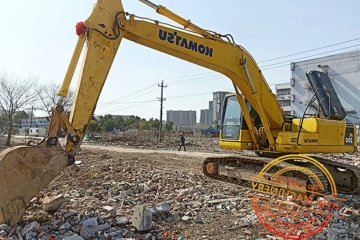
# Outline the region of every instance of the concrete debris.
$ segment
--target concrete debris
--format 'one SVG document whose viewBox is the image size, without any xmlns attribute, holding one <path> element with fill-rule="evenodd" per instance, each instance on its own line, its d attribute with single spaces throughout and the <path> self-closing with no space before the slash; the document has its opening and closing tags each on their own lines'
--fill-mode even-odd
<svg viewBox="0 0 360 240">
<path fill-rule="evenodd" d="M 190 220 L 190 217 L 188 216 L 184 216 L 181 218 L 183 221 L 187 221 Z"/>
<path fill-rule="evenodd" d="M 158 216 L 164 214 L 166 214 L 170 212 L 170 205 L 168 204 L 163 204 L 161 205 L 160 205 L 150 208 L 149 209 L 154 216 Z"/>
<path fill-rule="evenodd" d="M 63 240 L 84 240 L 84 238 L 76 234 L 69 236 L 63 238 Z"/>
<path fill-rule="evenodd" d="M 140 205 L 136 205 L 134 209 L 133 217 L 131 218 L 132 224 L 138 231 L 146 231 L 151 229 L 153 225 L 152 222 L 152 212 L 149 210 L 144 207 L 146 206 Z"/>
<path fill-rule="evenodd" d="M 60 194 L 61 195 L 46 197 L 43 200 L 42 207 L 44 211 L 55 211 L 59 209 L 64 208 L 66 205 L 70 200 L 70 198 L 68 197 L 66 197 Z"/>
<path fill-rule="evenodd" d="M 28 232 L 32 231 L 36 232 L 40 231 L 40 227 L 39 223 L 35 222 L 30 222 L 32 223 L 28 223 L 21 231 L 21 235 L 23 236 L 27 234 Z"/>
<path fill-rule="evenodd" d="M 124 225 L 128 223 L 129 223 L 129 219 L 125 217 L 123 217 L 116 220 L 116 225 Z"/>
<path fill-rule="evenodd" d="M 32 200 L 22 221 L 16 226 L 0 225 L 0 239 L 80 240 L 125 239 L 146 240 L 231 239 L 280 239 L 271 235 L 259 222 L 254 212 L 251 199 L 248 195 L 249 188 L 214 181 L 203 176 L 201 171 L 205 153 L 218 154 L 229 153 L 229 150 L 219 150 L 215 139 L 208 138 L 204 139 L 187 138 L 187 152 L 179 154 L 175 140 L 155 144 L 145 139 L 132 139 L 124 136 L 115 138 L 108 142 L 109 136 L 93 140 L 91 144 L 118 146 L 125 146 L 127 151 L 109 151 L 97 149 L 82 148 L 77 157 L 81 164 L 67 168 L 57 179 L 53 181 Z M 347 195 L 339 194 L 339 198 L 346 199 L 340 211 L 343 218 L 333 218 L 330 224 L 316 236 L 309 239 L 360 239 L 360 197 L 356 195 Z M 176 150 L 173 154 L 158 149 Z M 150 153 L 139 149 L 157 149 Z M 360 162 L 359 158 L 351 156 L 352 160 Z"/>
</svg>

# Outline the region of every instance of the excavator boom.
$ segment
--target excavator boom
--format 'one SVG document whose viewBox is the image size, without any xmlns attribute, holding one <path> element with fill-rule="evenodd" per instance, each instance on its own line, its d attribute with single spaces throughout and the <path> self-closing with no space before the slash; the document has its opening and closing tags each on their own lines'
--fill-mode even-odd
<svg viewBox="0 0 360 240">
<path fill-rule="evenodd" d="M 176 27 L 170 28 L 156 21 L 150 21 L 132 14 L 125 13 L 121 1 L 97 1 L 91 16 L 85 21 L 81 27 L 85 31 L 80 36 L 62 86 L 59 92 L 60 96 L 65 97 L 67 92 L 84 43 L 85 41 L 85 56 L 81 70 L 69 121 L 62 124 L 69 133 L 66 149 L 71 155 L 75 155 L 84 136 L 88 124 L 93 114 L 102 89 L 122 39 L 123 38 L 170 55 L 224 74 L 230 78 L 234 85 L 236 91 L 240 91 L 255 108 L 265 124 L 266 133 L 272 144 L 274 144 L 270 129 L 281 129 L 284 121 L 284 115 L 282 109 L 278 105 L 276 97 L 272 92 L 251 55 L 241 46 L 229 41 L 224 41 L 220 34 L 209 32 L 184 19 L 162 6 L 154 4 L 148 1 L 142 1 L 156 10 L 156 11 L 190 30 L 186 31 Z"/>
</svg>

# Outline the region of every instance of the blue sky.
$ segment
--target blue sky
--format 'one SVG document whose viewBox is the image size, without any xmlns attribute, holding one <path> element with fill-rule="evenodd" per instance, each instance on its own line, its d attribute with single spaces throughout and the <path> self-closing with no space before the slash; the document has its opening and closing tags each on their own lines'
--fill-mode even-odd
<svg viewBox="0 0 360 240">
<path fill-rule="evenodd" d="M 329 0 L 295 1 L 275 0 L 271 1 L 215 0 L 200 1 L 188 0 L 179 1 L 169 0 L 153 0 L 155 4 L 160 4 L 205 29 L 209 29 L 223 34 L 228 33 L 232 34 L 236 42 L 246 48 L 259 64 L 270 86 L 288 81 L 290 76 L 289 62 L 298 60 L 303 60 L 310 55 L 319 54 L 327 51 L 342 52 L 336 50 L 342 47 L 346 51 L 359 49 L 360 40 L 295 56 L 264 62 L 265 60 L 272 59 L 353 39 L 360 38 L 360 20 L 358 16 L 360 1 L 354 0 L 341 1 Z M 160 89 L 157 85 L 162 79 L 168 87 L 164 89 L 164 119 L 166 115 L 166 110 L 197 110 L 207 108 L 213 91 L 232 91 L 231 81 L 220 74 L 128 41 L 123 40 L 100 98 L 95 114 L 111 114 L 136 115 L 146 118 L 159 118 L 160 103 L 156 100 L 160 95 Z M 40 83 L 54 82 L 61 84 L 77 39 L 75 32 L 76 22 L 85 20 L 90 14 L 95 1 L 84 0 L 68 1 L 42 0 L 18 0 L 16 1 L 3 1 L 0 11 L 0 19 L 2 23 L 2 32 L 0 40 L 0 72 L 11 73 L 22 79 L 32 75 L 39 77 Z M 159 15 L 152 9 L 136 0 L 123 0 L 124 11 L 170 23 L 171 21 Z M 77 78 L 77 73 L 71 86 L 75 89 Z"/>
</svg>

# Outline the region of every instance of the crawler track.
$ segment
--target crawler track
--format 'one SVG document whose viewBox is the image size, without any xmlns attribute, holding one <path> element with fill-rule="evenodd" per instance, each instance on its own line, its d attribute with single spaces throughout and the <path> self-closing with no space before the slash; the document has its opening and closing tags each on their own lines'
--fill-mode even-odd
<svg viewBox="0 0 360 240">
<path fill-rule="evenodd" d="M 203 163 L 203 171 L 204 175 L 215 180 L 248 187 L 251 186 L 251 178 L 258 175 L 262 168 L 274 158 L 266 157 L 238 156 L 230 156 L 228 157 L 210 157 L 205 159 Z M 360 169 L 355 166 L 326 159 L 317 157 L 313 157 L 324 165 L 329 170 L 335 181 L 338 192 L 347 193 L 360 193 Z M 302 166 L 309 169 L 316 174 L 316 176 L 320 179 L 325 191 L 329 191 L 329 185 L 327 180 L 323 173 L 316 169 L 310 163 L 304 162 L 293 161 L 289 162 L 284 162 L 274 168 L 274 171 L 283 168 L 296 165 L 297 166 Z M 294 173 L 288 177 L 309 183 L 315 183 L 314 179 L 302 173 L 299 172 L 295 174 Z"/>
<path fill-rule="evenodd" d="M 350 193 L 360 194 L 360 168 L 353 165 L 348 164 L 330 160 L 325 158 L 313 157 L 314 158 L 323 164 L 330 172 L 335 181 L 336 185 L 337 188 L 339 192 Z"/>
</svg>

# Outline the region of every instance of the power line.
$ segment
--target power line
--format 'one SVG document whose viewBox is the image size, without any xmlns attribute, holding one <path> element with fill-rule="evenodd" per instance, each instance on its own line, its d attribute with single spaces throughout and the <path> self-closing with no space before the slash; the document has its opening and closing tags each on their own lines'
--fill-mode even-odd
<svg viewBox="0 0 360 240">
<path fill-rule="evenodd" d="M 110 102 L 102 103 L 100 104 L 105 104 L 107 105 L 102 107 L 107 107 L 112 106 L 118 104 L 124 103 L 126 99 L 126 101 L 136 98 L 137 98 L 144 95 L 157 90 L 157 88 L 153 89 L 151 89 L 147 91 L 143 91 L 133 94 L 130 96 L 126 98 L 125 97 L 110 101 Z M 143 93 L 140 95 L 138 94 Z"/>
<path fill-rule="evenodd" d="M 356 38 L 354 39 L 353 39 L 337 43 L 321 47 L 296 53 L 283 56 L 270 59 L 266 60 L 259 61 L 258 63 L 262 63 L 276 60 L 289 57 L 298 55 L 310 52 L 315 51 L 322 49 L 331 47 L 355 41 L 360 40 L 360 38 Z"/>
<path fill-rule="evenodd" d="M 189 94 L 184 95 L 180 95 L 168 97 L 168 99 L 181 98 L 189 97 L 193 97 L 206 95 L 210 94 L 207 92 L 203 92 L 199 93 Z M 145 103 L 157 101 L 158 100 L 148 99 L 150 100 L 131 102 L 117 102 L 107 106 L 105 107 L 109 107 L 118 104 L 126 104 L 141 103 Z M 285 79 L 281 80 L 275 80 L 277 81 L 268 82 L 270 86 L 273 86 L 279 83 L 282 83 L 287 81 L 290 79 Z M 200 80 L 196 81 L 189 81 L 192 82 L 206 81 L 209 79 L 204 78 L 200 78 Z M 345 71 L 355 69 L 357 68 L 352 68 L 350 69 L 345 69 L 337 71 Z M 217 77 L 212 79 L 217 79 L 222 77 L 224 77 L 220 75 L 221 77 L 212 76 L 215 77 Z M 157 89 L 153 89 L 155 90 L 151 90 L 151 92 L 152 92 Z M 169 102 L 177 102 L 172 100 L 172 101 Z M 230 92 L 234 90 L 228 90 Z M 285 65 L 288 66 L 288 64 Z M 186 82 L 181 82 L 184 83 Z M 117 109 L 120 110 L 122 109 Z"/>
<path fill-rule="evenodd" d="M 209 72 L 197 73 L 199 74 L 194 74 L 183 76 L 168 78 L 162 80 L 165 80 L 169 82 L 175 82 L 170 80 L 185 78 L 196 76 L 203 75 L 211 73 L 214 73 L 212 72 L 211 72 L 207 71 Z"/>
<path fill-rule="evenodd" d="M 113 112 L 115 112 L 126 109 L 133 108 L 140 105 L 148 104 L 149 103 L 156 102 L 159 100 L 152 100 L 150 101 L 142 101 L 137 104 L 128 106 L 127 107 L 119 108 L 113 110 L 107 111 L 102 111 L 96 114 L 105 114 Z"/>
<path fill-rule="evenodd" d="M 315 56 L 317 56 L 325 54 L 334 52 L 350 48 L 360 46 L 360 44 L 358 44 L 350 46 L 337 49 L 328 51 L 326 52 L 319 53 L 317 54 L 309 55 L 307 56 L 294 59 L 290 60 L 293 61 L 303 59 Z M 266 65 L 260 67 L 266 67 L 280 64 L 284 63 L 288 63 L 291 61 L 282 61 L 284 62 L 280 62 Z"/>
<path fill-rule="evenodd" d="M 262 63 L 271 61 L 288 57 L 293 56 L 299 55 L 301 54 L 319 50 L 322 49 L 328 48 L 333 46 L 337 46 L 342 44 L 351 42 L 355 41 L 360 40 L 360 38 L 356 38 L 354 39 L 353 39 L 337 43 L 321 47 L 308 50 L 296 53 L 278 57 L 266 60 L 261 61 L 257 61 L 257 63 Z M 194 76 L 203 75 L 211 73 L 214 73 L 212 72 L 204 72 L 202 73 L 184 76 L 177 77 L 164 79 L 165 80 L 170 80 L 177 79 L 186 78 Z M 293 59 L 285 62 L 289 63 L 293 61 L 297 59 Z M 319 55 L 329 53 L 327 52 L 317 54 Z M 336 49 L 338 50 L 334 50 L 332 51 L 337 51 L 341 49 Z M 311 57 L 312 55 L 308 56 L 305 57 Z M 182 82 L 180 81 L 173 81 L 176 82 Z M 265 65 L 264 67 L 268 66 L 269 65 Z"/>
<path fill-rule="evenodd" d="M 158 83 L 153 83 L 145 87 L 128 94 L 128 95 L 123 96 L 119 98 L 109 102 L 101 102 L 101 104 L 106 104 L 113 103 L 115 101 L 122 101 L 126 99 L 128 100 L 135 97 L 137 95 L 142 92 L 149 90 L 149 88 L 155 87 L 157 84 Z M 155 89 L 157 89 L 156 87 Z"/>
<path fill-rule="evenodd" d="M 318 56 L 325 54 L 342 50 L 355 47 L 360 45 L 360 44 L 355 44 L 357 45 L 347 46 L 349 47 L 340 48 L 324 52 L 306 56 L 300 58 L 290 59 L 291 60 L 265 65 L 259 67 L 261 68 L 265 67 L 265 69 L 261 69 L 262 71 L 288 66 L 290 62 L 311 57 Z M 356 38 L 350 40 L 317 48 L 297 53 L 292 54 L 263 61 L 260 61 L 256 63 L 266 62 L 277 59 L 285 58 L 286 57 L 298 55 L 300 54 L 318 50 L 321 49 L 327 48 L 332 46 L 336 46 L 342 44 L 354 41 L 359 40 L 360 38 Z M 197 78 L 192 78 L 194 79 L 198 79 L 203 81 L 209 79 L 217 79 L 221 77 L 225 77 L 225 76 L 221 74 L 216 74 L 218 75 L 214 75 L 205 77 Z M 174 78 L 168 78 L 171 79 L 177 79 L 194 76 L 209 74 L 214 72 L 205 72 L 203 73 L 197 74 L 180 77 Z M 180 80 L 176 81 L 169 81 L 177 84 L 188 83 Z M 352 49 L 354 50 L 346 51 L 347 52 L 352 52 L 360 49 Z M 196 81 L 187 81 L 190 82 L 199 82 L 195 80 Z M 284 65 L 277 66 L 275 65 L 280 65 L 278 64 L 282 64 Z M 267 68 L 271 66 L 275 67 Z"/>
<path fill-rule="evenodd" d="M 149 100 L 140 101 L 130 102 L 119 102 L 115 104 L 133 104 L 142 103 L 151 102 L 155 102 L 158 100 L 151 99 Z"/>
<path fill-rule="evenodd" d="M 221 74 L 191 78 L 189 80 L 189 77 L 199 76 L 203 75 L 207 75 L 214 72 L 205 72 L 201 73 L 183 76 L 167 78 L 163 80 L 168 80 L 173 85 L 206 81 L 217 79 L 224 78 L 225 76 Z M 293 61 L 321 55 L 342 50 L 357 46 L 359 46 L 360 44 L 350 46 L 321 53 L 310 55 L 304 57 L 293 59 L 286 61 L 260 66 L 264 68 L 260 70 L 264 71 L 282 67 L 288 66 L 291 61 Z M 129 100 L 139 96 L 139 94 L 142 93 L 140 96 L 144 95 L 148 93 L 157 90 L 155 89 L 151 91 L 145 91 L 157 84 L 158 83 L 153 83 L 148 86 L 143 88 L 123 97 L 117 99 L 110 102 L 105 102 L 105 104 L 111 104 L 107 106 L 110 106 L 116 104 L 120 101 L 124 101 L 125 99 Z M 360 38 L 356 38 L 350 40 L 337 43 L 305 51 L 275 58 L 262 61 L 258 62 L 258 63 L 271 61 L 292 56 L 294 56 L 322 49 L 346 43 L 355 41 L 360 39 Z M 178 79 L 183 79 L 185 78 L 188 80 L 175 80 Z M 267 83 L 272 84 L 272 81 Z M 282 63 L 284 65 L 278 65 Z M 99 104 L 104 104 L 103 102 Z"/>
<path fill-rule="evenodd" d="M 289 63 L 292 62 L 291 60 L 287 62 L 285 62 L 287 63 L 279 66 L 276 66 L 263 69 L 260 70 L 262 71 L 269 70 L 278 68 L 282 67 L 289 66 Z M 353 49 L 353 50 L 342 52 L 340 53 L 344 53 L 342 54 L 352 52 L 360 50 L 360 49 Z M 325 54 L 326 53 L 321 53 L 317 55 Z M 311 56 L 307 56 L 306 58 L 310 57 Z M 338 50 L 334 50 L 334 51 L 338 51 L 339 49 Z M 303 65 L 298 65 L 301 66 Z M 295 58 L 294 60 L 296 60 Z"/>
<path fill-rule="evenodd" d="M 168 99 L 179 98 L 190 97 L 197 96 L 208 95 L 211 93 L 207 92 L 204 92 L 200 93 L 196 93 L 192 94 L 180 95 L 168 97 Z"/>
<path fill-rule="evenodd" d="M 184 81 L 174 82 L 170 85 L 175 85 L 189 83 L 199 82 L 212 80 L 217 79 L 223 78 L 227 77 L 221 74 L 217 74 L 219 75 L 216 75 L 204 78 L 199 78 L 187 81 Z"/>
</svg>

